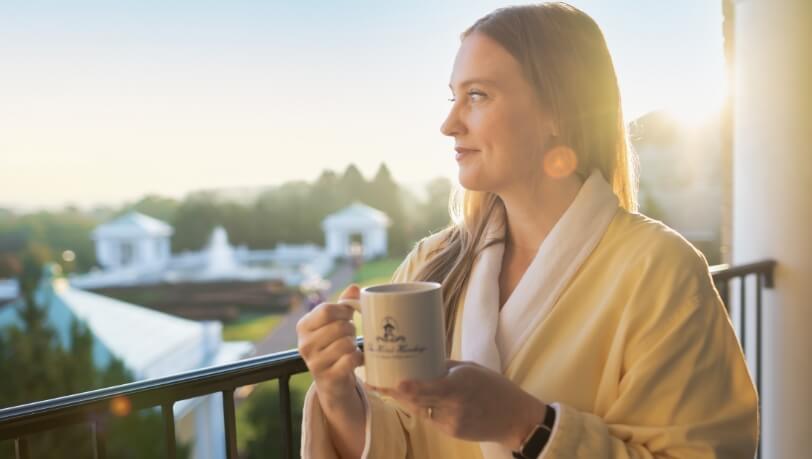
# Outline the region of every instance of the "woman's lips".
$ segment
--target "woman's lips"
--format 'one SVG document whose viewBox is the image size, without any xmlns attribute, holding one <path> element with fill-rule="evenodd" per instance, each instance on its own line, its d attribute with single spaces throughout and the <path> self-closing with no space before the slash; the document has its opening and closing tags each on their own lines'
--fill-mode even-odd
<svg viewBox="0 0 812 459">
<path fill-rule="evenodd" d="M 479 150 L 458 147 L 456 148 L 455 149 L 456 153 L 455 157 L 457 161 L 460 161 L 469 156 L 473 154 L 478 152 Z"/>
</svg>

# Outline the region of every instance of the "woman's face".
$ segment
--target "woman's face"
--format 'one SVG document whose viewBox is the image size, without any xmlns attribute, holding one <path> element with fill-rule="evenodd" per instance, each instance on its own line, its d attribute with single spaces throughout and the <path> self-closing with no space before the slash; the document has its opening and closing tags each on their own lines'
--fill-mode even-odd
<svg viewBox="0 0 812 459">
<path fill-rule="evenodd" d="M 442 133 L 455 139 L 456 158 L 459 166 L 459 182 L 467 189 L 502 194 L 516 187 L 523 187 L 541 178 L 543 150 L 552 132 L 552 124 L 537 102 L 536 93 L 524 77 L 519 62 L 496 42 L 484 34 L 474 33 L 464 39 L 456 56 L 450 83 L 453 104 L 447 118 L 441 126 Z"/>
</svg>

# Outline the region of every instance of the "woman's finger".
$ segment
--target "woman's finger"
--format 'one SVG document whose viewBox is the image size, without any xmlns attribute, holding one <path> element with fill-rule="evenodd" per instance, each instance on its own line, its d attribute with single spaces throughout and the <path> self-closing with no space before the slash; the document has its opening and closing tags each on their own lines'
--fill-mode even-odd
<svg viewBox="0 0 812 459">
<path fill-rule="evenodd" d="M 309 313 L 304 316 L 297 324 L 297 331 L 301 333 L 314 331 L 336 320 L 351 320 L 353 316 L 354 310 L 351 306 L 342 304 L 326 303 L 321 303 Z"/>
<path fill-rule="evenodd" d="M 320 353 L 335 340 L 346 337 L 355 338 L 355 326 L 351 321 L 343 320 L 336 320 L 316 330 L 307 333 L 302 339 L 298 346 L 301 352 L 304 357 L 309 357 Z"/>
<path fill-rule="evenodd" d="M 327 371 L 335 374 L 335 376 L 341 376 L 353 372 L 355 368 L 363 364 L 363 353 L 356 348 L 354 351 L 344 354 L 337 360 L 333 364 Z"/>
<path fill-rule="evenodd" d="M 358 350 L 354 338 L 346 336 L 336 339 L 312 358 L 310 359 L 308 367 L 312 372 L 317 373 L 324 371 L 334 366 L 340 358 L 347 354 L 350 354 Z"/>
</svg>

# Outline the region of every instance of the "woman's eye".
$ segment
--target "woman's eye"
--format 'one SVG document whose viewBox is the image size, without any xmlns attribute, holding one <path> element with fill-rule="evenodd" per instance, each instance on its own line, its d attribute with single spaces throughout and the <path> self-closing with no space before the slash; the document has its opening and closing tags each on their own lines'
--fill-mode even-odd
<svg viewBox="0 0 812 459">
<path fill-rule="evenodd" d="M 477 102 L 475 101 L 480 101 L 486 97 L 486 96 L 487 95 L 482 92 L 478 91 L 473 91 L 473 90 L 468 92 L 468 95 L 471 100 Z"/>
<path fill-rule="evenodd" d="M 470 100 L 475 102 L 480 101 L 486 97 L 486 94 L 482 92 L 478 91 L 471 90 L 467 94 Z M 449 102 L 456 102 L 456 97 L 453 96 L 448 99 Z"/>
</svg>

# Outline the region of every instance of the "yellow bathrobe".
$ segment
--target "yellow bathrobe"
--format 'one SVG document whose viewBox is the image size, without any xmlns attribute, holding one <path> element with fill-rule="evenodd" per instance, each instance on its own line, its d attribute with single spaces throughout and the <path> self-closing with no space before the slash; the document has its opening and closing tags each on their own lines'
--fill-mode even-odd
<svg viewBox="0 0 812 459">
<path fill-rule="evenodd" d="M 591 458 L 753 458 L 758 436 L 757 395 L 730 322 L 713 284 L 704 257 L 672 230 L 641 215 L 618 209 L 596 247 L 564 288 L 557 302 L 504 368 L 503 373 L 525 391 L 554 406 L 558 414 L 553 434 L 540 459 Z M 369 434 L 366 446 L 369 458 L 482 458 L 481 444 L 448 437 L 423 417 L 414 416 L 372 392 L 366 392 Z M 307 393 L 303 427 L 303 456 L 321 459 L 336 457 L 314 389 Z M 446 233 L 439 233 L 419 243 L 395 274 L 393 281 L 411 281 L 434 248 L 444 241 Z M 461 360 L 461 328 L 463 307 L 460 303 L 450 358 Z"/>
</svg>

